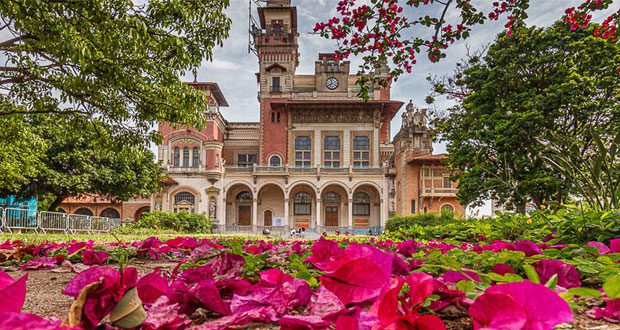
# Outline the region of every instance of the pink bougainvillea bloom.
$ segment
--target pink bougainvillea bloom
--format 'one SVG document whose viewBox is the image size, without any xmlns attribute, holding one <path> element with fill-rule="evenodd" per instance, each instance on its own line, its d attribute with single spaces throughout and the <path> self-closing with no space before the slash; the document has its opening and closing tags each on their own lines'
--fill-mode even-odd
<svg viewBox="0 0 620 330">
<path fill-rule="evenodd" d="M 526 281 L 492 286 L 473 302 L 469 309 L 469 314 L 473 319 L 474 329 L 503 330 L 515 329 L 530 330 L 550 330 L 558 324 L 573 321 L 572 312 L 567 302 L 556 293 L 545 286 Z"/>
<path fill-rule="evenodd" d="M 443 280 L 452 283 L 457 283 L 460 281 L 470 281 L 481 282 L 481 281 L 477 273 L 471 270 L 462 269 L 461 271 L 449 270 L 445 272 L 442 276 Z"/>
<path fill-rule="evenodd" d="M 617 238 L 610 240 L 610 252 L 613 253 L 620 253 L 620 238 Z"/>
<path fill-rule="evenodd" d="M 92 250 L 84 250 L 82 253 L 82 259 L 84 264 L 87 265 L 103 265 L 108 258 L 109 258 L 109 254 L 108 253 L 104 251 Z"/>
<path fill-rule="evenodd" d="M 542 252 L 539 246 L 534 243 L 535 242 L 520 240 L 522 241 L 517 241 L 515 244 L 515 249 L 518 251 L 524 252 L 526 256 L 527 257 L 534 256 L 532 255 L 542 254 Z"/>
<path fill-rule="evenodd" d="M 608 322 L 615 323 L 620 323 L 620 299 L 614 299 L 612 300 L 607 300 L 605 307 L 601 308 L 599 307 L 595 307 L 591 310 L 587 312 L 587 315 L 595 319 L 603 319 Z"/>
<path fill-rule="evenodd" d="M 185 327 L 191 323 L 191 320 L 185 318 L 183 314 L 179 312 L 179 308 L 178 304 L 171 304 L 166 296 L 162 296 L 157 299 L 147 311 L 148 315 L 142 327 L 143 330 L 174 330 Z"/>
<path fill-rule="evenodd" d="M 0 312 L 0 329 L 20 329 L 43 330 L 79 330 L 82 328 L 76 327 L 63 327 L 59 324 L 63 321 L 59 320 L 52 321 L 33 314 L 13 312 Z"/>
<path fill-rule="evenodd" d="M 323 286 L 321 286 L 313 295 L 310 302 L 308 306 L 309 314 L 312 315 L 317 315 L 322 317 L 328 315 L 334 314 L 339 312 L 345 308 L 344 304 L 341 302 L 337 296 Z"/>
<path fill-rule="evenodd" d="M 252 288 L 252 292 L 248 295 L 244 296 L 234 295 L 230 307 L 233 315 L 243 315 L 248 312 L 258 310 L 258 315 L 266 316 L 270 317 L 272 322 L 277 321 L 277 315 L 286 315 L 288 311 L 300 306 L 304 306 L 308 304 L 312 296 L 312 291 L 306 281 L 294 278 L 278 269 L 274 268 L 260 273 L 260 281 Z"/>
<path fill-rule="evenodd" d="M 303 315 L 288 315 L 281 318 L 278 322 L 281 330 L 304 330 L 306 329 L 311 330 L 328 329 L 330 323 L 324 320 L 320 316 L 312 315 L 305 316 Z"/>
<path fill-rule="evenodd" d="M 336 260 L 340 259 L 344 255 L 344 251 L 339 247 L 336 241 L 331 240 L 327 240 L 322 237 L 314 243 L 311 249 L 312 253 L 305 261 L 312 264 L 317 268 L 321 270 L 325 270 L 327 268 Z"/>
<path fill-rule="evenodd" d="M 229 305 L 223 300 L 215 283 L 213 280 L 208 279 L 200 282 L 194 287 L 189 291 L 189 295 L 201 303 L 202 307 L 206 309 L 222 315 L 230 315 L 231 313 Z"/>
<path fill-rule="evenodd" d="M 332 260 L 323 264 L 325 275 L 320 278 L 321 284 L 334 293 L 346 305 L 353 303 L 358 303 L 372 300 L 379 296 L 382 290 L 389 282 L 392 270 L 392 256 L 385 253 L 373 246 L 362 244 L 350 244 L 347 247 L 343 256 L 335 260 Z"/>
<path fill-rule="evenodd" d="M 515 273 L 514 269 L 510 266 L 506 264 L 500 263 L 501 264 L 497 264 L 492 268 L 492 272 L 500 275 L 504 275 L 508 273 L 514 274 Z"/>
<path fill-rule="evenodd" d="M 57 259 L 54 257 L 37 257 L 20 266 L 19 265 L 19 269 L 24 270 L 35 270 L 52 269 L 57 267 Z"/>
<path fill-rule="evenodd" d="M 587 244 L 588 246 L 597 248 L 599 250 L 598 253 L 599 255 L 606 254 L 611 252 L 610 248 L 608 247 L 604 244 L 600 242 L 596 242 L 592 241 L 594 242 L 588 242 Z"/>
<path fill-rule="evenodd" d="M 64 290 L 64 294 L 77 298 L 82 289 L 89 284 L 102 280 L 102 284 L 100 288 L 92 292 L 87 296 L 84 308 L 84 314 L 87 318 L 82 320 L 83 327 L 88 328 L 94 328 L 114 307 L 121 299 L 126 291 L 130 288 L 136 286 L 137 278 L 137 273 L 136 268 L 131 267 L 125 268 L 122 275 L 119 270 L 104 266 L 94 266 L 75 276 Z"/>
<path fill-rule="evenodd" d="M 533 265 L 539 276 L 542 284 L 544 284 L 556 273 L 558 277 L 558 285 L 566 288 L 581 287 L 581 282 L 579 278 L 579 273 L 575 267 L 575 266 L 567 264 L 559 260 L 553 260 L 543 259 Z"/>
<path fill-rule="evenodd" d="M 137 282 L 136 287 L 138 294 L 141 300 L 145 304 L 152 304 L 162 296 L 166 294 L 169 289 L 169 285 L 167 280 L 161 275 L 161 269 L 157 269 L 151 273 L 141 277 Z"/>
<path fill-rule="evenodd" d="M 0 269 L 0 312 L 12 312 L 19 313 L 21 310 L 25 301 L 26 291 L 26 285 L 28 274 L 24 274 L 19 280 L 15 280 L 9 275 Z"/>
</svg>

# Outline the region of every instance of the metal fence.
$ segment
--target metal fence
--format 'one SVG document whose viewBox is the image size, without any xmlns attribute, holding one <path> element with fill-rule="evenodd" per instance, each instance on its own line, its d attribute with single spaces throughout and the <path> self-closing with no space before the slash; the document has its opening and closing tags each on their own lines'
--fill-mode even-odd
<svg viewBox="0 0 620 330">
<path fill-rule="evenodd" d="M 112 228 L 117 227 L 121 225 L 120 219 L 115 219 L 103 217 L 74 214 L 67 214 L 63 213 L 14 208 L 0 208 L 0 231 L 12 233 L 19 231 L 30 231 L 47 233 L 50 232 L 60 232 L 68 234 L 83 233 L 109 233 Z"/>
</svg>

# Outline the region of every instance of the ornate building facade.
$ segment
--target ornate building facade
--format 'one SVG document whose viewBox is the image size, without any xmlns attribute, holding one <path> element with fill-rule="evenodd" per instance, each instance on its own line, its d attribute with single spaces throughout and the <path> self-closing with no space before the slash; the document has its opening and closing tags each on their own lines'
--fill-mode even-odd
<svg viewBox="0 0 620 330">
<path fill-rule="evenodd" d="M 265 6 L 258 9 L 261 27 L 253 33 L 259 62 L 258 73 L 260 120 L 256 122 L 229 122 L 223 118 L 219 108 L 229 106 L 218 85 L 211 82 L 195 82 L 189 84 L 207 94 L 209 101 L 207 109 L 208 125 L 200 131 L 191 127 L 160 123 L 158 129 L 164 140 L 158 147 L 158 158 L 166 168 L 168 178 L 162 182 L 162 190 L 151 197 L 149 209 L 206 213 L 222 228 L 252 228 L 276 226 L 318 228 L 323 231 L 338 228 L 356 228 L 372 230 L 383 226 L 391 213 L 403 214 L 451 209 L 459 214 L 463 209 L 456 201 L 453 183 L 444 180 L 446 172 L 441 162 L 444 156 L 432 156 L 432 146 L 423 113 L 409 104 L 403 118 L 403 126 L 392 143 L 390 137 L 391 121 L 404 103 L 390 99 L 390 87 L 372 86 L 369 101 L 358 99 L 357 75 L 350 75 L 350 62 L 338 60 L 333 54 L 319 54 L 313 75 L 296 74 L 299 56 L 296 7 L 290 7 L 290 0 L 269 0 Z M 388 68 L 378 68 L 374 74 L 385 75 Z"/>
</svg>

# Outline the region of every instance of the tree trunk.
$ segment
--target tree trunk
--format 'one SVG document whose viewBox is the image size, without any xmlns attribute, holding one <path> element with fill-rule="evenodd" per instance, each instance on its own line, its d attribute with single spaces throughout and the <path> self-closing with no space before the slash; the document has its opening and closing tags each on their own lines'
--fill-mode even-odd
<svg viewBox="0 0 620 330">
<path fill-rule="evenodd" d="M 51 203 L 48 209 L 48 211 L 56 211 L 56 210 L 64 200 L 67 197 L 60 195 L 62 196 L 56 196 L 55 200 Z"/>
</svg>

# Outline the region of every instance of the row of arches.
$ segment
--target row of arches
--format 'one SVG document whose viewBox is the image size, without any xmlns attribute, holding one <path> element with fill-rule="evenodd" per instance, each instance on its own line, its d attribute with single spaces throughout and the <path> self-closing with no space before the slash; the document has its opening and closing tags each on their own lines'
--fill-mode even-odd
<svg viewBox="0 0 620 330">
<path fill-rule="evenodd" d="M 311 183 L 299 182 L 291 186 L 288 190 L 278 183 L 266 183 L 257 188 L 255 194 L 250 184 L 243 182 L 236 182 L 230 184 L 226 190 L 226 209 L 225 214 L 227 225 L 248 226 L 252 225 L 267 226 L 275 226 L 288 225 L 298 227 L 354 227 L 363 228 L 379 226 L 381 219 L 381 200 L 380 187 L 373 183 L 361 183 L 352 188 L 340 183 L 330 182 L 318 189 Z"/>
</svg>

